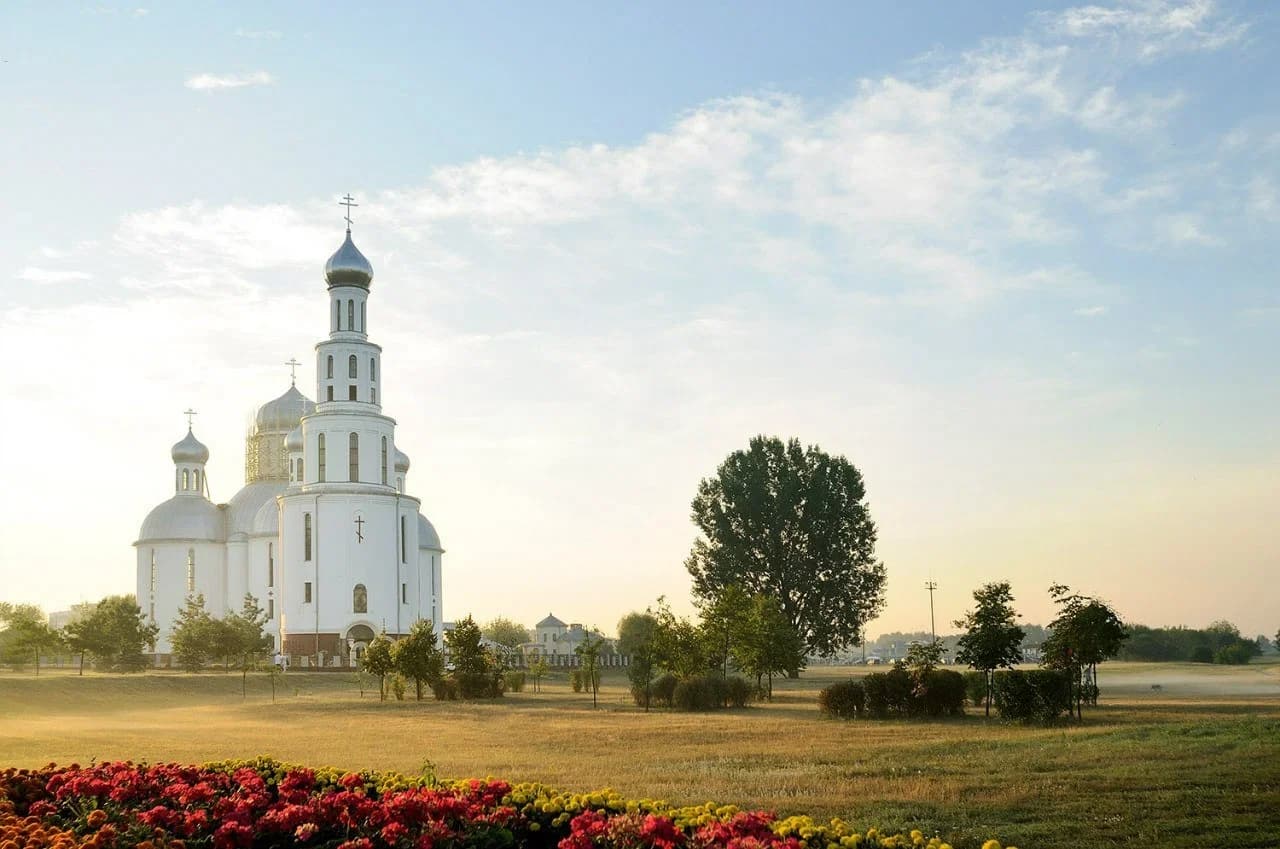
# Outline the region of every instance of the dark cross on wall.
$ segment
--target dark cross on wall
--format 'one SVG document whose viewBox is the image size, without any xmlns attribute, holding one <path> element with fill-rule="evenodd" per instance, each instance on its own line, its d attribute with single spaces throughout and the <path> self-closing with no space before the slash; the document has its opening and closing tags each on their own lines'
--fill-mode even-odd
<svg viewBox="0 0 1280 849">
<path fill-rule="evenodd" d="M 362 543 L 363 539 L 362 528 L 365 521 L 362 516 L 358 515 L 355 519 L 354 522 L 356 526 L 356 534 L 358 543 Z"/>
</svg>

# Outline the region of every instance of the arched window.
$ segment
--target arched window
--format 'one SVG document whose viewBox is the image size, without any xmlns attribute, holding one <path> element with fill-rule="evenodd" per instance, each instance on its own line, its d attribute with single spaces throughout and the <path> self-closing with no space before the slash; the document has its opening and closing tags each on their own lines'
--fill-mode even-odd
<svg viewBox="0 0 1280 849">
<path fill-rule="evenodd" d="M 348 309 L 347 313 L 348 329 L 351 330 L 355 330 L 354 311 L 354 300 L 348 300 L 347 305 Z"/>
<path fill-rule="evenodd" d="M 341 301 L 335 301 L 334 305 L 335 307 L 335 323 L 337 331 L 342 329 L 341 322 Z"/>
<path fill-rule="evenodd" d="M 360 307 L 360 328 L 361 332 L 367 332 L 366 323 L 366 304 L 362 300 Z"/>
<path fill-rule="evenodd" d="M 388 440 L 386 436 L 381 437 L 381 484 L 386 486 L 388 477 Z"/>
<path fill-rule="evenodd" d="M 357 357 L 354 353 L 349 356 L 349 378 L 354 379 L 358 378 L 358 364 Z"/>
<path fill-rule="evenodd" d="M 193 471 L 193 489 L 198 492 L 201 490 L 200 479 L 200 471 L 201 470 L 197 469 Z"/>
<path fill-rule="evenodd" d="M 188 548 L 186 581 L 187 587 L 187 593 L 191 594 L 195 592 L 196 577 L 195 568 L 195 552 L 194 548 Z"/>
<path fill-rule="evenodd" d="M 184 469 L 182 473 L 182 489 L 185 491 L 189 490 L 189 470 Z"/>
<path fill-rule="evenodd" d="M 326 378 L 333 379 L 334 359 L 332 355 L 328 355 L 327 360 Z"/>
<path fill-rule="evenodd" d="M 318 435 L 318 481 L 323 483 L 326 479 L 326 440 L 324 432 Z"/>
<path fill-rule="evenodd" d="M 359 479 L 359 438 L 357 433 L 353 432 L 349 434 L 349 482 L 357 482 Z"/>
<path fill-rule="evenodd" d="M 397 491 L 403 492 L 404 488 L 404 480 L 403 476 L 397 477 Z"/>
<path fill-rule="evenodd" d="M 299 458 L 297 462 L 297 479 L 300 484 L 304 481 L 304 462 L 303 458 Z"/>
<path fill-rule="evenodd" d="M 370 387 L 370 403 L 377 404 L 377 392 L 376 388 Z"/>
<path fill-rule="evenodd" d="M 273 543 L 268 542 L 268 587 L 274 587 L 274 556 Z"/>
<path fill-rule="evenodd" d="M 353 613 L 367 613 L 368 607 L 367 591 L 365 585 L 361 584 L 356 584 L 353 590 Z"/>
<path fill-rule="evenodd" d="M 375 383 L 377 379 L 376 372 L 376 359 L 371 356 L 369 365 L 370 377 L 370 381 Z"/>
<path fill-rule="evenodd" d="M 309 562 L 312 558 L 312 514 L 308 512 L 304 514 L 304 560 Z"/>
<path fill-rule="evenodd" d="M 334 396 L 333 385 L 326 386 L 326 391 L 327 395 L 326 400 L 330 401 L 334 401 Z"/>
<path fill-rule="evenodd" d="M 406 517 L 401 514 L 400 521 L 400 551 L 402 563 L 407 563 L 407 549 L 406 526 Z"/>
</svg>

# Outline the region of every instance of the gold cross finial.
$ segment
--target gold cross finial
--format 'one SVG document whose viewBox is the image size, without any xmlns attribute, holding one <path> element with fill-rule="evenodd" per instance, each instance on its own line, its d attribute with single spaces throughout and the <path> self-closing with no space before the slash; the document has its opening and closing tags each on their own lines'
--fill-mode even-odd
<svg viewBox="0 0 1280 849">
<path fill-rule="evenodd" d="M 297 358 L 292 358 L 284 364 L 289 366 L 291 371 L 291 385 L 296 385 L 296 368 L 302 364 L 295 360 Z"/>
<path fill-rule="evenodd" d="M 350 233 L 352 221 L 350 214 L 352 207 L 357 207 L 360 205 L 355 203 L 352 197 L 349 193 L 343 197 L 339 204 L 340 205 L 345 206 L 347 210 L 345 217 L 344 217 L 347 224 L 347 232 Z"/>
<path fill-rule="evenodd" d="M 198 413 L 194 410 L 188 407 L 188 410 L 184 411 L 184 415 L 186 415 L 188 422 L 189 430 L 193 429 L 192 428 L 193 418 Z"/>
</svg>

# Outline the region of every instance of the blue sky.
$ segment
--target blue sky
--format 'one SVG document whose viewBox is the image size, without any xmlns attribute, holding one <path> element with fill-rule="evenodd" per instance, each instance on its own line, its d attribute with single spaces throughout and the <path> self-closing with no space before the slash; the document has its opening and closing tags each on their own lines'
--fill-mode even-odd
<svg viewBox="0 0 1280 849">
<path fill-rule="evenodd" d="M 1045 586 L 1060 580 L 1112 598 L 1127 616 L 1154 624 L 1232 618 L 1251 634 L 1280 625 L 1274 504 L 1280 467 L 1277 252 L 1280 199 L 1277 16 L 1270 4 L 1150 1 L 1114 5 L 940 4 L 670 4 L 404 5 L 8 5 L 0 14 L 0 91 L 12 120 L 0 142 L 8 199 L 2 215 L 8 296 L 0 310 L 0 350 L 10 362 L 39 350 L 45 368 L 7 375 L 9 444 L 36 421 L 52 448 L 16 459 L 0 525 L 0 563 L 46 562 L 47 572 L 18 575 L 6 593 L 54 606 L 131 586 L 131 540 L 146 509 L 167 496 L 167 446 L 180 436 L 181 408 L 197 406 L 218 501 L 236 491 L 244 414 L 283 389 L 284 359 L 304 360 L 325 325 L 319 269 L 342 235 L 337 195 L 357 194 L 356 239 L 377 268 L 371 330 L 387 350 L 385 403 L 415 464 L 411 483 L 449 548 L 446 613 L 538 619 L 546 610 L 606 626 L 660 594 L 684 597 L 689 503 L 696 481 L 756 431 L 797 437 L 850 457 L 865 472 L 891 582 L 888 610 L 872 631 L 927 626 L 926 578 L 940 581 L 940 621 L 958 616 L 979 582 L 1009 577 L 1030 619 L 1046 618 Z M 81 536 L 55 546 L 69 477 L 94 507 Z M 494 582 L 517 587 L 531 574 L 541 578 L 508 598 L 487 593 Z"/>
</svg>

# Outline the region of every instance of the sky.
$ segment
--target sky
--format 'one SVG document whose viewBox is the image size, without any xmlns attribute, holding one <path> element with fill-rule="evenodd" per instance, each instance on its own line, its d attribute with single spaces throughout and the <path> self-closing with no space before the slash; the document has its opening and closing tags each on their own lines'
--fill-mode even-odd
<svg viewBox="0 0 1280 849">
<path fill-rule="evenodd" d="M 184 409 L 195 407 L 214 500 L 227 501 L 242 484 L 244 427 L 254 408 L 288 388 L 287 359 L 303 360 L 298 385 L 314 398 L 311 348 L 328 330 L 322 264 L 343 239 L 341 195 L 356 195 L 354 237 L 375 268 L 368 327 L 383 350 L 383 403 L 413 464 L 408 483 L 444 540 L 446 618 L 507 616 L 530 625 L 548 613 L 604 628 L 663 595 L 689 611 L 690 502 L 698 482 L 757 433 L 793 437 L 846 457 L 862 470 L 888 576 L 886 608 L 868 631 L 928 630 L 931 579 L 939 631 L 964 613 L 981 583 L 1008 579 L 1027 622 L 1051 619 L 1050 583 L 1108 599 L 1128 621 L 1198 626 L 1226 617 L 1251 636 L 1280 628 L 1280 374 L 1280 10 L 1267 3 L 1143 0 L 1116 4 L 924 3 L 155 4 L 7 3 L 0 10 L 0 177 L 8 195 L 0 211 L 0 410 L 0 598 L 57 608 L 134 588 L 134 540 L 145 513 L 171 495 L 170 446 L 185 434 Z"/>
</svg>

